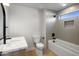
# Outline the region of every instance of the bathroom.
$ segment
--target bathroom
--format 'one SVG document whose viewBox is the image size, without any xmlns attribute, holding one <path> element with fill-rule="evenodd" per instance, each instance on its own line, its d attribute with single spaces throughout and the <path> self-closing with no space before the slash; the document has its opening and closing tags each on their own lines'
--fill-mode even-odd
<svg viewBox="0 0 79 59">
<path fill-rule="evenodd" d="M 78 21 L 79 6 L 78 8 L 79 4 L 77 3 L 14 3 L 4 4 L 3 2 L 2 6 L 0 2 L 0 16 L 1 14 L 0 19 L 0 55 L 7 56 L 5 55 L 11 56 L 9 55 L 16 56 L 78 56 L 79 54 L 78 49 L 79 51 L 79 30 L 78 32 L 79 28 L 79 19 Z M 3 6 L 5 10 L 6 17 L 2 16 L 4 15 L 2 7 Z M 6 24 L 5 25 L 3 20 L 5 20 Z M 5 44 L 4 45 L 4 40 L 7 43 Z M 4 37 L 4 32 L 6 32 L 5 35 Z M 6 35 L 6 39 L 4 38 Z"/>
</svg>

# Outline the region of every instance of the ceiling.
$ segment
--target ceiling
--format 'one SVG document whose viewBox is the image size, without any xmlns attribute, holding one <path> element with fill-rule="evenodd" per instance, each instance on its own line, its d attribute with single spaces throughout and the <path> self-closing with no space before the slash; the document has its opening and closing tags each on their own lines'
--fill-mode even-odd
<svg viewBox="0 0 79 59">
<path fill-rule="evenodd" d="M 67 3 L 67 6 L 64 7 L 60 4 L 62 3 L 17 3 L 17 4 L 30 7 L 34 8 L 43 9 L 47 9 L 52 10 L 56 12 L 68 7 L 72 5 L 74 5 L 74 3 Z"/>
</svg>

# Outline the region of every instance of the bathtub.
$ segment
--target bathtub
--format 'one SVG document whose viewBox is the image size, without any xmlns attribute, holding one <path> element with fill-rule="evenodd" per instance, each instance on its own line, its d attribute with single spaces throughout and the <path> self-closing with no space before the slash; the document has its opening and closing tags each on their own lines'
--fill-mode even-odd
<svg viewBox="0 0 79 59">
<path fill-rule="evenodd" d="M 48 49 L 54 52 L 59 56 L 79 56 L 79 45 L 73 44 L 69 42 L 58 39 L 57 40 L 56 38 L 55 43 L 53 43 L 53 40 L 48 40 Z"/>
</svg>

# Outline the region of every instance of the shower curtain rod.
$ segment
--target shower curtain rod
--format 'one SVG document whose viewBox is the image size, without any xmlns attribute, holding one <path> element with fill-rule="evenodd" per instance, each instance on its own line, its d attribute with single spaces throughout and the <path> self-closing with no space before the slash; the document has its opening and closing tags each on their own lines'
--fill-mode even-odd
<svg viewBox="0 0 79 59">
<path fill-rule="evenodd" d="M 3 43 L 6 44 L 6 14 L 5 9 L 2 3 L 1 4 L 3 15 L 3 40 L 4 38 Z"/>
</svg>

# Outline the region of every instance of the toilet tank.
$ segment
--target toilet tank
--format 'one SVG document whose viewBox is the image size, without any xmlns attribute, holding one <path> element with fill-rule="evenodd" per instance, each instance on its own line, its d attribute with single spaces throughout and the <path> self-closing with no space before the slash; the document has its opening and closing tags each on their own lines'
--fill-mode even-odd
<svg viewBox="0 0 79 59">
<path fill-rule="evenodd" d="M 34 38 L 33 39 L 35 43 L 41 42 L 40 41 L 40 36 L 36 35 L 32 37 Z"/>
</svg>

